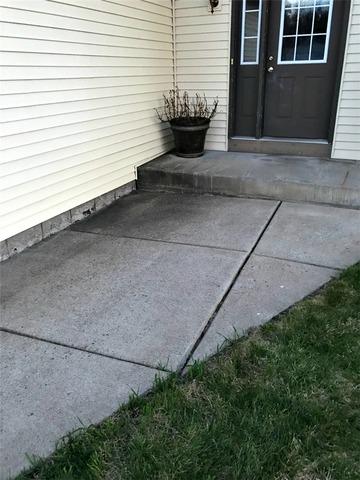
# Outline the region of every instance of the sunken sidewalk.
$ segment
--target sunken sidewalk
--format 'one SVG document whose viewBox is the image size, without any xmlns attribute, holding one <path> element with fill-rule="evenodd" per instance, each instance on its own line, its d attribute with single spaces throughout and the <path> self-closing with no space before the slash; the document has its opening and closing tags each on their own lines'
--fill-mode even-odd
<svg viewBox="0 0 360 480">
<path fill-rule="evenodd" d="M 2 264 L 1 362 L 2 366 L 1 417 L 3 421 L 0 443 L 2 463 L 1 478 L 15 474 L 28 464 L 25 454 L 47 455 L 53 450 L 58 439 L 79 426 L 97 422 L 109 415 L 135 391 L 142 393 L 151 388 L 154 377 L 174 370 L 181 371 L 191 362 L 213 354 L 224 339 L 265 322 L 320 287 L 345 267 L 360 260 L 360 210 L 329 206 L 256 199 L 189 194 L 146 192 L 139 191 L 120 199 L 108 209 L 26 250 Z"/>
</svg>

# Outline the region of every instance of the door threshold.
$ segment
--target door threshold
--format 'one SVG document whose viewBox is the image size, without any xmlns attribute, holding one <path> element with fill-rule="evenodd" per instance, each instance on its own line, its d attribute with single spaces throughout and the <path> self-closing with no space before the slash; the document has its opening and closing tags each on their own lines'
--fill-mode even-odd
<svg viewBox="0 0 360 480">
<path fill-rule="evenodd" d="M 265 137 L 258 139 L 251 137 L 231 137 L 229 140 L 229 151 L 234 151 L 254 153 L 285 155 L 305 156 L 330 158 L 331 154 L 331 144 L 327 141 L 323 139 L 313 139 L 315 140 L 281 138 Z"/>
</svg>

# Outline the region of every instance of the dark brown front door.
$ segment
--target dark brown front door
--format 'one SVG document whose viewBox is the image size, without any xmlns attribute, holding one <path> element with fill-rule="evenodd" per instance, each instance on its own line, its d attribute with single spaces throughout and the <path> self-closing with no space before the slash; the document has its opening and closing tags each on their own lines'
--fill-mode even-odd
<svg viewBox="0 0 360 480">
<path fill-rule="evenodd" d="M 327 0 L 285 0 L 272 2 L 270 11 L 266 71 L 263 135 L 273 137 L 289 137 L 311 139 L 328 139 L 329 122 L 336 78 L 336 71 L 344 5 L 344 0 L 333 1 Z"/>
<path fill-rule="evenodd" d="M 235 45 L 236 64 L 235 83 L 235 108 L 233 122 L 233 135 L 238 136 L 314 139 L 329 139 L 330 120 L 336 86 L 338 63 L 341 59 L 341 43 L 343 20 L 347 0 L 244 0 L 236 3 L 233 13 L 239 17 L 238 30 L 238 41 Z"/>
</svg>

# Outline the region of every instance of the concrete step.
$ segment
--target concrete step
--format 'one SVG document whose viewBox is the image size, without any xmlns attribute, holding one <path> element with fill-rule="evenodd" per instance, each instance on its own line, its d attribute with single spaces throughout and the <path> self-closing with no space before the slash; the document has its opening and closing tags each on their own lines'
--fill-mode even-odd
<svg viewBox="0 0 360 480">
<path fill-rule="evenodd" d="M 308 157 L 279 156 L 247 153 L 207 151 L 202 157 L 192 159 L 178 157 L 172 154 L 165 155 L 142 166 L 138 170 L 138 188 L 159 191 L 160 190 L 218 194 L 232 196 L 242 196 L 274 199 L 288 201 L 301 201 L 335 205 L 356 208 L 360 208 L 360 162 L 342 161 Z"/>
</svg>

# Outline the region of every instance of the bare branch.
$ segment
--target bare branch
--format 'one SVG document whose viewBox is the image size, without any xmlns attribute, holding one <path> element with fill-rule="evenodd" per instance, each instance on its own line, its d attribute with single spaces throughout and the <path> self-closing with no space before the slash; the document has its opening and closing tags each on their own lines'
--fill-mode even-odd
<svg viewBox="0 0 360 480">
<path fill-rule="evenodd" d="M 160 121 L 165 122 L 170 122 L 178 120 L 182 121 L 185 123 L 199 123 L 210 120 L 215 116 L 218 105 L 218 98 L 214 99 L 212 107 L 209 107 L 205 93 L 201 96 L 198 92 L 191 98 L 186 90 L 181 95 L 179 88 L 177 87 L 168 92 L 168 95 L 163 94 L 163 104 L 162 111 L 155 109 L 155 110 Z"/>
</svg>

